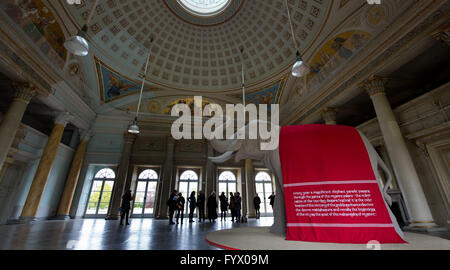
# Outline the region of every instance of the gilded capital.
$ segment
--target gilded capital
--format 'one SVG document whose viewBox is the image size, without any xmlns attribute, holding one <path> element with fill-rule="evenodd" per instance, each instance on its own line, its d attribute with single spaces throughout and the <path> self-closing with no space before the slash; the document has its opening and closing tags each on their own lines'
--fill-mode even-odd
<svg viewBox="0 0 450 270">
<path fill-rule="evenodd" d="M 338 110 L 337 108 L 327 107 L 322 110 L 322 116 L 324 120 L 326 123 L 333 122 L 335 123 L 336 121 L 337 114 Z"/>
<path fill-rule="evenodd" d="M 450 22 L 447 22 L 447 23 L 443 25 L 436 30 L 431 34 L 433 38 L 447 45 L 450 45 Z"/>
<path fill-rule="evenodd" d="M 55 125 L 58 124 L 65 126 L 73 119 L 73 116 L 68 112 L 62 112 L 58 114 L 55 119 Z"/>
<path fill-rule="evenodd" d="M 36 96 L 37 92 L 35 86 L 29 83 L 13 83 L 13 88 L 14 86 L 15 92 L 14 99 L 22 101 L 28 104 L 31 100 L 32 98 Z"/>
<path fill-rule="evenodd" d="M 87 129 L 89 130 L 84 130 L 81 135 L 80 138 L 83 141 L 89 141 L 90 139 L 93 135 L 93 133 L 91 129 Z"/>
<path fill-rule="evenodd" d="M 125 133 L 124 134 L 125 143 L 131 144 L 134 143 L 135 139 L 136 141 L 137 136 L 133 134 L 131 134 L 127 132 Z"/>
<path fill-rule="evenodd" d="M 371 97 L 372 97 L 379 94 L 385 94 L 385 84 L 386 80 L 383 78 L 374 76 L 374 77 L 369 78 L 363 85 L 364 88 Z"/>
</svg>

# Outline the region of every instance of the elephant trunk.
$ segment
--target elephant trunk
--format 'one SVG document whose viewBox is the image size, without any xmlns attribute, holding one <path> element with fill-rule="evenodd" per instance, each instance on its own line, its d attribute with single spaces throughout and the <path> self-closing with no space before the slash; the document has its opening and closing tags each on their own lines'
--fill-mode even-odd
<svg viewBox="0 0 450 270">
<path fill-rule="evenodd" d="M 223 140 L 219 140 L 215 139 L 210 141 L 211 145 L 214 149 L 215 150 L 220 153 L 224 153 L 230 151 L 231 151 L 230 146 L 230 141 Z"/>
</svg>

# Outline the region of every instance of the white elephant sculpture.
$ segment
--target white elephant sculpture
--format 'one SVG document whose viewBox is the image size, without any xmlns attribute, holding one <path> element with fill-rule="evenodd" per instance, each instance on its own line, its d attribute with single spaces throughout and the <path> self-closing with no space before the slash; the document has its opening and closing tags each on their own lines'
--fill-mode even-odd
<svg viewBox="0 0 450 270">
<path fill-rule="evenodd" d="M 242 140 L 236 139 L 229 139 L 227 140 L 211 140 L 211 145 L 216 151 L 223 154 L 217 157 L 210 157 L 210 160 L 215 163 L 222 163 L 228 161 L 234 154 L 236 163 L 245 159 L 260 160 L 275 176 L 276 190 L 276 194 L 274 206 L 274 223 L 271 229 L 272 233 L 286 235 L 286 216 L 284 198 L 284 193 L 282 171 L 279 154 L 279 149 L 268 151 L 260 150 L 261 141 L 258 139 L 253 140 L 247 139 Z M 387 194 L 387 190 L 392 181 L 392 176 L 386 165 L 365 136 L 359 132 L 369 155 L 370 161 L 388 210 L 391 219 L 398 234 L 403 238 L 403 233 L 398 224 L 395 217 L 389 207 L 392 203 L 391 197 Z M 382 170 L 387 178 L 386 183 L 383 188 L 382 182 L 378 172 L 378 168 Z M 246 130 L 248 135 L 249 126 L 255 127 L 255 123 L 251 123 L 236 133 Z"/>
</svg>

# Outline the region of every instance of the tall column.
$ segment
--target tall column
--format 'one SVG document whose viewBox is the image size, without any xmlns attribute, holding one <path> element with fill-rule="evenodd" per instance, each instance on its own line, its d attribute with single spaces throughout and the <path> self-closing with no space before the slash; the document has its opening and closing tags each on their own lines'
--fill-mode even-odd
<svg viewBox="0 0 450 270">
<path fill-rule="evenodd" d="M 206 190 L 204 190 L 206 200 L 210 195 L 215 190 L 217 194 L 216 183 L 216 172 L 215 165 L 210 159 L 209 161 L 209 157 L 214 157 L 214 151 L 212 146 L 209 142 L 207 146 L 208 148 L 207 152 L 206 171 Z M 208 211 L 205 211 L 206 218 L 208 214 Z"/>
<path fill-rule="evenodd" d="M 326 107 L 328 108 L 324 108 L 322 112 L 322 116 L 325 122 L 325 124 L 330 125 L 337 125 L 336 119 L 337 111 L 339 111 L 335 108 Z"/>
<path fill-rule="evenodd" d="M 136 138 L 136 135 L 125 133 L 124 136 L 124 145 L 122 154 L 120 162 L 111 197 L 111 201 L 109 206 L 107 215 L 106 220 L 117 220 L 119 217 L 119 208 L 121 203 L 121 199 L 124 193 L 124 190 L 129 167 L 130 159 L 132 151 L 132 147 Z"/>
<path fill-rule="evenodd" d="M 171 136 L 167 138 L 166 157 L 163 170 L 162 176 L 159 183 L 160 187 L 158 190 L 158 197 L 157 209 L 155 209 L 155 213 L 156 213 L 155 217 L 159 219 L 166 219 L 168 216 L 168 208 L 166 203 L 169 198 L 171 192 L 173 175 L 174 166 L 173 168 L 174 150 L 175 141 Z"/>
<path fill-rule="evenodd" d="M 374 77 L 367 81 L 364 86 L 371 98 L 375 109 L 379 124 L 385 143 L 389 155 L 401 190 L 403 194 L 410 216 L 410 228 L 425 228 L 436 227 L 428 204 L 411 157 L 392 109 L 386 95 L 383 79 Z"/>
<path fill-rule="evenodd" d="M 248 216 L 248 206 L 249 200 L 247 190 L 247 175 L 244 166 L 244 170 L 243 177 L 241 174 L 241 193 L 242 215 L 243 219 L 244 217 L 247 218 Z"/>
<path fill-rule="evenodd" d="M 44 189 L 51 169 L 57 153 L 58 149 L 65 127 L 72 117 L 69 113 L 65 112 L 58 115 L 55 121 L 55 124 L 46 144 L 37 169 L 25 204 L 20 218 L 21 222 L 31 222 L 36 220 L 36 216 Z"/>
<path fill-rule="evenodd" d="M 65 185 L 64 191 L 60 201 L 59 206 L 57 213 L 57 219 L 70 219 L 70 211 L 72 204 L 73 199 L 79 178 L 85 155 L 89 139 L 91 138 L 91 131 L 87 130 L 82 134 L 80 142 L 78 146 L 74 157 L 72 163 Z"/>
<path fill-rule="evenodd" d="M 245 162 L 245 173 L 246 181 L 247 185 L 246 186 L 247 190 L 246 191 L 248 202 L 248 217 L 251 218 L 255 218 L 256 216 L 256 212 L 254 206 L 253 200 L 256 195 L 256 191 L 255 178 L 253 162 L 251 159 L 246 159 Z"/>
<path fill-rule="evenodd" d="M 7 157 L 9 151 L 21 122 L 22 119 L 28 105 L 31 100 L 36 94 L 35 87 L 30 84 L 14 84 L 13 86 L 15 89 L 15 94 L 14 98 L 2 120 L 0 124 L 0 168 L 2 167 Z"/>
</svg>

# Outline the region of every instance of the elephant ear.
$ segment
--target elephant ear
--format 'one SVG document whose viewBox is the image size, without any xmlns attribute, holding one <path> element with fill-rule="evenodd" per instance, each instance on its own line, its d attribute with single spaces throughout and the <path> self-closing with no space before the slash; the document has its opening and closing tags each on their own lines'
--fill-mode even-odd
<svg viewBox="0 0 450 270">
<path fill-rule="evenodd" d="M 227 161 L 231 158 L 234 153 L 234 151 L 228 151 L 226 152 L 220 156 L 214 157 L 209 157 L 209 161 L 210 160 L 214 163 L 223 163 Z"/>
</svg>

